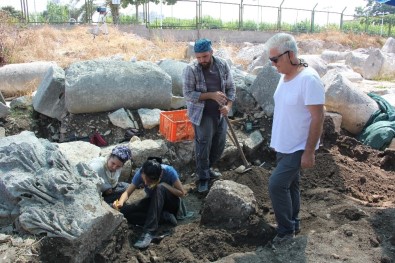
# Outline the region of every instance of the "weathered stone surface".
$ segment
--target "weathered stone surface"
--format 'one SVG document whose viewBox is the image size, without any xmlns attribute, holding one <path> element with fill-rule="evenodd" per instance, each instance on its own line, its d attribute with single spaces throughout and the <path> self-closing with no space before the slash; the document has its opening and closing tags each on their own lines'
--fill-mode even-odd
<svg viewBox="0 0 395 263">
<path fill-rule="evenodd" d="M 2 103 L 0 103 L 0 118 L 4 118 L 8 116 L 10 113 L 10 108 L 6 105 Z"/>
<path fill-rule="evenodd" d="M 141 108 L 143 109 L 138 109 L 138 113 L 140 117 L 144 129 L 151 129 L 159 125 L 160 118 L 160 114 L 161 110 L 159 109 L 147 109 Z"/>
<path fill-rule="evenodd" d="M 327 62 L 328 63 L 332 63 L 336 62 L 340 60 L 345 60 L 346 56 L 348 53 L 349 52 L 344 52 L 329 50 L 324 50 L 321 54 L 321 58 Z"/>
<path fill-rule="evenodd" d="M 201 218 L 201 224 L 208 224 L 212 223 L 219 224 L 226 228 L 234 228 L 246 223 L 251 214 L 255 213 L 256 209 L 256 199 L 251 189 L 244 185 L 228 180 L 215 181 L 206 198 Z"/>
<path fill-rule="evenodd" d="M 157 108 L 167 110 L 171 108 L 172 85 L 170 76 L 155 64 L 150 62 L 137 62 L 92 60 L 72 64 L 66 71 L 66 76 L 65 91 L 66 107 L 70 113 L 91 113 L 116 110 L 120 108 L 136 109 L 143 108 Z"/>
<path fill-rule="evenodd" d="M 166 59 L 161 61 L 160 61 L 158 65 L 164 71 L 171 77 L 172 83 L 172 91 L 173 95 L 179 96 L 183 96 L 183 81 L 182 74 L 187 65 L 187 63 L 180 61 Z"/>
<path fill-rule="evenodd" d="M 339 114 L 334 112 L 325 112 L 325 116 L 327 116 L 332 119 L 334 126 L 334 130 L 339 133 L 341 130 L 342 119 L 342 115 Z"/>
<path fill-rule="evenodd" d="M 135 127 L 133 120 L 131 120 L 126 110 L 122 108 L 123 109 L 118 109 L 118 110 L 109 114 L 108 116 L 112 124 L 116 126 L 120 127 L 124 129 L 132 128 L 136 128 Z"/>
<path fill-rule="evenodd" d="M 381 50 L 384 52 L 389 53 L 395 53 L 395 39 L 391 37 L 389 37 L 386 41 L 384 45 Z"/>
<path fill-rule="evenodd" d="M 262 135 L 260 131 L 259 130 L 255 130 L 257 131 L 252 132 L 244 142 L 244 147 L 248 153 L 252 153 L 254 151 L 262 144 L 264 140 Z"/>
<path fill-rule="evenodd" d="M 280 75 L 275 68 L 272 67 L 269 61 L 260 72 L 251 87 L 250 91 L 253 96 L 257 102 L 259 106 L 260 106 L 267 116 L 273 116 L 274 110 L 274 101 L 273 96 L 280 78 Z"/>
<path fill-rule="evenodd" d="M 326 100 L 325 106 L 327 111 L 337 112 L 342 115 L 342 127 L 353 134 L 358 134 L 362 129 L 373 113 L 378 110 L 378 106 L 376 102 L 366 94 L 354 87 L 350 81 L 342 75 L 335 72 L 328 72 L 322 79 L 326 90 L 325 94 Z"/>
<path fill-rule="evenodd" d="M 100 181 L 96 174 L 83 164 L 72 166 L 55 144 L 51 144 L 48 140 L 36 138 L 32 132 L 24 132 L 20 134 L 0 139 L 0 223 L 7 225 L 14 222 L 17 231 L 37 235 L 44 234 L 48 237 L 55 237 L 60 241 L 60 246 L 55 248 L 60 257 L 70 258 L 70 262 L 83 262 L 95 252 L 102 244 L 103 240 L 107 239 L 124 220 L 123 215 L 110 208 L 107 204 L 103 203 L 98 188 Z"/>
<path fill-rule="evenodd" d="M 43 80 L 39 86 L 35 95 L 33 98 L 33 106 L 36 111 L 41 113 L 52 118 L 61 119 L 67 112 L 65 105 L 65 73 L 63 69 L 57 66 L 54 66 L 48 70 Z"/>
<path fill-rule="evenodd" d="M 366 60 L 364 64 L 363 63 L 362 76 L 366 79 L 373 79 L 380 76 L 382 74 L 382 70 L 385 59 L 384 54 L 378 49 L 373 49 L 375 50 L 370 51 L 369 55 Z"/>
<path fill-rule="evenodd" d="M 36 90 L 37 86 L 43 79 L 49 68 L 57 64 L 53 62 L 35 61 L 37 62 L 14 64 L 9 64 L 4 66 L 0 68 L 0 90 L 4 96 L 15 96 L 21 93 L 25 93 Z"/>
<path fill-rule="evenodd" d="M 255 108 L 257 103 L 254 98 L 250 91 L 252 83 L 257 77 L 237 69 L 232 68 L 231 72 L 232 72 L 235 88 L 236 86 L 236 98 L 233 104 L 234 109 L 240 112 L 247 112 L 251 111 Z"/>
<path fill-rule="evenodd" d="M 345 64 L 351 67 L 354 71 L 363 75 L 363 68 L 366 61 L 369 55 L 367 50 L 361 49 L 357 49 L 347 54 L 345 60 Z"/>
<path fill-rule="evenodd" d="M 151 156 L 155 156 L 160 157 L 165 155 L 168 150 L 168 148 L 163 140 L 151 140 L 151 139 L 140 141 L 142 140 L 138 139 L 130 142 L 129 146 L 132 151 L 133 158 L 133 162 L 138 166 L 142 165 L 147 159 L 147 158 Z"/>
<path fill-rule="evenodd" d="M 320 77 L 321 77 L 326 74 L 327 70 L 327 63 L 319 56 L 321 55 L 304 55 L 300 56 L 300 58 L 305 60 L 306 64 L 307 62 L 310 68 L 311 67 L 316 70 Z"/>
<path fill-rule="evenodd" d="M 64 154 L 66 158 L 71 164 L 72 165 L 76 165 L 80 162 L 84 162 L 85 163 L 91 159 L 100 156 L 101 149 L 97 146 L 88 142 L 80 141 L 72 141 L 74 142 L 60 143 L 56 144 L 59 148 L 60 151 Z"/>
</svg>

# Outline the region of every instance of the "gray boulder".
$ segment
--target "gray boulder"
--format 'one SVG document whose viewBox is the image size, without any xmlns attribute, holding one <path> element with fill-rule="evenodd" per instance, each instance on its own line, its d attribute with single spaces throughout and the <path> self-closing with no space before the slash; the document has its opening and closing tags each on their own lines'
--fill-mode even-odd
<svg viewBox="0 0 395 263">
<path fill-rule="evenodd" d="M 338 113 L 342 115 L 342 128 L 343 128 L 353 134 L 359 134 L 369 119 L 371 115 L 379 109 L 378 104 L 370 97 L 360 90 L 354 87 L 352 83 L 344 76 L 334 71 L 330 71 L 322 78 L 325 88 L 325 101 L 326 110 L 329 111 Z"/>
<path fill-rule="evenodd" d="M 274 110 L 274 101 L 273 96 L 280 78 L 280 75 L 274 67 L 272 67 L 270 62 L 268 62 L 259 73 L 257 77 L 251 87 L 251 93 L 263 111 L 267 116 L 273 116 Z"/>
<path fill-rule="evenodd" d="M 395 39 L 391 37 L 389 37 L 386 41 L 384 45 L 381 50 L 383 51 L 381 52 L 391 53 L 395 53 Z"/>
<path fill-rule="evenodd" d="M 171 77 L 172 83 L 172 91 L 173 95 L 179 96 L 183 96 L 183 82 L 182 75 L 183 71 L 187 65 L 187 63 L 179 61 L 166 59 L 159 62 L 159 67 L 164 71 Z"/>
<path fill-rule="evenodd" d="M 369 55 L 369 53 L 367 50 L 363 49 L 358 49 L 348 53 L 345 58 L 345 64 L 349 66 L 356 72 L 361 74 L 362 76 L 364 73 L 364 72 L 363 68 L 367 59 Z"/>
<path fill-rule="evenodd" d="M 6 118 L 10 113 L 11 112 L 9 107 L 6 104 L 0 103 L 0 118 Z"/>
<path fill-rule="evenodd" d="M 247 223 L 250 216 L 256 212 L 256 199 L 251 189 L 244 185 L 228 180 L 215 181 L 206 198 L 201 218 L 201 224 L 208 224 L 212 223 L 219 224 L 226 228 L 232 228 L 239 227 Z"/>
<path fill-rule="evenodd" d="M 308 66 L 311 67 L 316 70 L 320 77 L 324 76 L 326 73 L 328 69 L 327 68 L 327 63 L 319 56 L 321 55 L 303 55 L 299 57 L 305 60 L 306 63 L 308 63 Z"/>
<path fill-rule="evenodd" d="M 65 73 L 63 69 L 57 66 L 54 66 L 48 70 L 43 80 L 39 86 L 35 95 L 33 99 L 33 107 L 36 111 L 52 118 L 61 119 L 67 112 L 65 105 Z"/>
<path fill-rule="evenodd" d="M 43 79 L 49 68 L 50 68 L 56 65 L 56 63 L 52 62 L 37 61 L 37 62 L 26 63 L 16 64 L 12 64 L 6 65 L 0 68 L 0 91 L 6 96 L 16 96 L 22 93 L 26 93 L 36 89 L 35 84 L 39 84 Z"/>
<path fill-rule="evenodd" d="M 58 256 L 73 259 L 68 262 L 83 262 L 93 254 L 98 248 L 102 246 L 103 240 L 109 239 L 114 232 L 124 220 L 123 215 L 110 208 L 107 204 L 103 203 L 98 188 L 100 180 L 96 174 L 85 165 L 81 163 L 73 167 L 55 145 L 46 140 L 36 138 L 33 133 L 25 131 L 17 135 L 5 137 L 0 140 L 0 225 L 2 226 L 14 223 L 17 231 L 21 233 L 27 233 L 33 235 L 44 235 L 50 238 L 56 238 L 61 245 L 53 249 L 63 252 Z"/>
<path fill-rule="evenodd" d="M 116 110 L 120 108 L 136 109 L 143 108 L 157 108 L 167 110 L 171 108 L 172 86 L 171 77 L 156 64 L 149 62 L 104 61 L 102 60 L 98 61 L 92 60 L 72 64 L 66 71 L 65 96 L 67 110 L 71 113 L 91 113 Z"/>
<path fill-rule="evenodd" d="M 232 73 L 234 82 L 236 89 L 236 97 L 235 101 L 233 105 L 233 108 L 240 112 L 249 112 L 253 110 L 256 106 L 256 102 L 253 96 L 250 91 L 251 86 L 256 77 L 248 74 L 243 71 L 233 68 L 231 69 Z"/>
</svg>

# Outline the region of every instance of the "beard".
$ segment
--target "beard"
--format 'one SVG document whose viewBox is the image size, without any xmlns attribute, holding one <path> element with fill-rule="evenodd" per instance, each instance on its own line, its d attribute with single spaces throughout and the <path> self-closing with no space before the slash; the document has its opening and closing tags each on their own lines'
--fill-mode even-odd
<svg viewBox="0 0 395 263">
<path fill-rule="evenodd" d="M 211 62 L 207 62 L 205 63 L 199 63 L 200 66 L 204 69 L 209 69 L 211 64 Z"/>
</svg>

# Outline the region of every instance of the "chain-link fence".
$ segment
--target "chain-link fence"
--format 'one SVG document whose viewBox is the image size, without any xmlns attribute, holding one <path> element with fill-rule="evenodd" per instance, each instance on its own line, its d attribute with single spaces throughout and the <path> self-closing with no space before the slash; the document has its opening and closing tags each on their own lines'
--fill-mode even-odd
<svg viewBox="0 0 395 263">
<path fill-rule="evenodd" d="M 386 36 L 393 36 L 394 15 L 385 13 L 378 16 L 372 16 L 360 17 L 346 13 L 347 6 L 340 12 L 328 10 L 320 10 L 315 6 L 309 9 L 284 7 L 283 2 L 277 6 L 262 5 L 259 0 L 250 0 L 250 2 L 238 0 L 224 2 L 207 0 L 179 0 L 173 5 L 147 3 L 124 10 L 120 9 L 120 5 L 113 5 L 111 1 L 107 0 L 108 6 L 97 6 L 93 0 L 72 1 L 74 5 L 64 5 L 48 0 L 44 11 L 37 11 L 36 0 L 20 0 L 19 17 L 15 21 L 33 24 L 47 23 L 51 24 L 60 23 L 97 23 L 100 19 L 99 7 L 105 8 L 108 13 L 106 17 L 107 23 L 128 24 L 145 24 L 147 28 L 196 29 L 252 30 L 257 31 L 287 31 L 297 33 L 313 33 L 331 30 L 339 30 L 347 32 L 375 34 Z M 119 16 L 115 17 L 111 13 L 119 13 Z M 78 7 L 75 3 L 81 3 Z"/>
</svg>

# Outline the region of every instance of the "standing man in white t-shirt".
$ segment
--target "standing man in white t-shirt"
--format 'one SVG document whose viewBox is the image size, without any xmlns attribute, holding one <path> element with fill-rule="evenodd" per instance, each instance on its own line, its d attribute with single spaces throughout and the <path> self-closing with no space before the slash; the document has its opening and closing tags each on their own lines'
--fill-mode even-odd
<svg viewBox="0 0 395 263">
<path fill-rule="evenodd" d="M 302 169 L 314 167 L 315 161 L 315 151 L 319 146 L 319 140 L 323 129 L 325 95 L 324 88 L 317 72 L 297 57 L 298 53 L 297 45 L 293 36 L 285 33 L 278 33 L 268 40 L 265 45 L 269 53 L 269 58 L 272 63 L 282 75 L 274 95 L 275 104 L 273 121 L 271 142 L 270 146 L 277 152 L 277 165 L 269 180 L 269 192 L 277 223 L 277 235 L 273 240 L 273 244 L 280 244 L 294 237 L 294 235 L 300 232 L 300 221 L 299 217 L 300 205 L 300 196 L 299 183 Z"/>
</svg>

